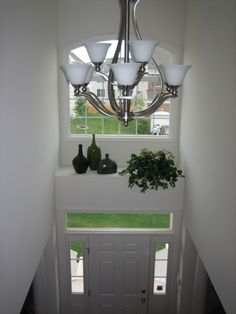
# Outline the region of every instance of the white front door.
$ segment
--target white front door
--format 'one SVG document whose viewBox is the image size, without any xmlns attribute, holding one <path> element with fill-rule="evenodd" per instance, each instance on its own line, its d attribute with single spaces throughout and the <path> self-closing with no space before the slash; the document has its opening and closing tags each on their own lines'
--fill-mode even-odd
<svg viewBox="0 0 236 314">
<path fill-rule="evenodd" d="M 96 234 L 89 237 L 89 246 L 90 250 L 89 259 L 89 276 L 90 298 L 90 314 L 144 314 L 148 313 L 148 303 L 147 299 L 148 295 L 149 270 L 150 244 L 150 236 L 146 235 L 103 235 Z"/>
<path fill-rule="evenodd" d="M 173 309 L 170 308 L 171 292 L 174 288 L 176 275 L 173 269 L 173 235 L 168 235 L 132 234 L 122 233 L 118 234 L 106 233 L 96 233 L 88 235 L 75 234 L 69 233 L 67 237 L 66 245 L 67 249 L 66 259 L 67 271 L 63 272 L 65 280 L 61 277 L 63 284 L 66 289 L 68 298 L 68 303 L 63 303 L 62 314 L 149 314 L 175 314 L 175 306 L 173 303 Z"/>
</svg>

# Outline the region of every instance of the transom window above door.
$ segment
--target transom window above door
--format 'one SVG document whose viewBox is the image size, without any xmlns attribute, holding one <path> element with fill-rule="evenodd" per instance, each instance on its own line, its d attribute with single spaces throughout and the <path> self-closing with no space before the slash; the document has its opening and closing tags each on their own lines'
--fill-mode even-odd
<svg viewBox="0 0 236 314">
<path fill-rule="evenodd" d="M 70 212 L 66 212 L 66 225 L 67 229 L 81 229 L 88 228 L 86 229 L 95 228 L 105 228 L 112 229 L 114 228 L 129 229 L 130 231 L 140 229 L 151 229 L 172 230 L 173 214 L 169 213 L 86 213 Z"/>
<path fill-rule="evenodd" d="M 78 136 L 85 136 L 88 134 L 92 134 L 112 136 L 120 136 L 124 137 L 131 136 L 140 136 L 157 138 L 165 136 L 167 137 L 171 136 L 171 125 L 172 117 L 171 102 L 169 99 L 159 107 L 152 115 L 145 118 L 137 118 L 129 123 L 128 127 L 125 127 L 122 122 L 105 116 L 96 111 L 90 103 L 85 99 L 81 97 L 75 97 L 73 87 L 69 84 L 69 93 L 68 106 L 69 104 L 68 131 L 69 135 Z M 157 93 L 161 88 L 161 81 L 153 59 L 146 67 L 146 74 L 143 78 L 138 87 L 135 87 L 132 96 L 132 106 L 141 109 L 147 108 Z M 87 88 L 92 92 L 101 100 L 106 107 L 110 108 L 107 92 L 107 82 L 100 73 L 96 72 Z M 81 45 L 76 48 L 69 51 L 68 56 L 68 60 L 70 64 L 75 63 L 86 63 L 90 62 L 85 46 Z M 159 63 L 171 64 L 174 60 L 174 56 L 172 52 L 166 49 L 156 47 L 154 54 L 155 62 Z M 107 56 L 100 71 L 108 75 L 109 69 L 109 65 L 117 44 L 117 40 L 102 41 L 111 43 Z M 118 100 L 119 93 L 118 88 L 115 91 L 115 96 Z"/>
</svg>

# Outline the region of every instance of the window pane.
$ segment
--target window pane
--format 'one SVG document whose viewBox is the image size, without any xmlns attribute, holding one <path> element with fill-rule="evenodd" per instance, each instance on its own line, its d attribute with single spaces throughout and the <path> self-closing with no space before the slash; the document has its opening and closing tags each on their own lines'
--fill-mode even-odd
<svg viewBox="0 0 236 314">
<path fill-rule="evenodd" d="M 101 89 L 97 89 L 97 95 L 100 99 L 100 97 L 103 98 L 105 97 L 105 89 L 103 88 L 99 88 Z"/>
<path fill-rule="evenodd" d="M 98 114 L 94 113 L 89 113 L 86 120 L 87 124 L 87 129 L 88 133 L 97 134 L 102 130 L 102 122 L 103 122 L 101 118 L 96 116 Z"/>
<path fill-rule="evenodd" d="M 147 117 L 149 118 L 138 119 L 136 120 L 137 124 L 137 134 L 139 135 L 143 135 L 151 133 L 152 129 L 151 117 Z"/>
<path fill-rule="evenodd" d="M 155 244 L 154 248 L 155 252 L 154 259 L 154 264 L 153 285 L 153 293 L 156 294 L 165 294 L 166 292 L 167 275 L 168 259 L 169 244 L 164 242 L 160 242 Z"/>
<path fill-rule="evenodd" d="M 72 293 L 84 293 L 84 246 L 83 242 L 70 242 L 69 246 L 70 250 L 70 264 L 71 284 L 71 289 Z"/>
<path fill-rule="evenodd" d="M 84 247 L 83 242 L 70 242 L 70 258 L 73 259 L 77 259 L 81 257 L 83 258 L 84 254 Z"/>
<path fill-rule="evenodd" d="M 118 120 L 110 118 L 103 118 L 104 130 L 104 134 L 120 134 L 120 122 Z"/>
<path fill-rule="evenodd" d="M 86 121 L 84 117 L 80 117 L 80 118 L 71 119 L 71 134 L 87 134 L 87 128 L 88 128 L 86 124 Z"/>
<path fill-rule="evenodd" d="M 166 292 L 166 278 L 154 278 L 154 282 L 153 293 L 156 294 L 165 294 Z"/>
<path fill-rule="evenodd" d="M 166 277 L 167 275 L 167 261 L 155 261 L 155 272 L 154 276 L 157 277 Z"/>
<path fill-rule="evenodd" d="M 71 275 L 72 277 L 79 276 L 83 276 L 83 259 L 81 258 L 75 260 L 71 260 Z"/>
<path fill-rule="evenodd" d="M 152 228 L 171 229 L 171 214 L 167 213 L 163 214 L 159 213 L 139 213 L 135 214 L 115 213 L 66 213 L 67 223 L 67 228 Z"/>
<path fill-rule="evenodd" d="M 71 289 L 72 293 L 84 293 L 84 281 L 83 277 L 71 277 Z"/>
<path fill-rule="evenodd" d="M 136 134 L 136 120 L 132 121 L 131 120 L 126 128 L 123 124 L 124 123 L 121 123 L 120 128 L 120 134 L 125 135 L 129 135 Z"/>
<path fill-rule="evenodd" d="M 156 255 L 156 259 L 163 260 L 167 260 L 168 256 L 168 254 L 169 244 L 167 243 L 158 243 L 155 245 Z"/>
</svg>

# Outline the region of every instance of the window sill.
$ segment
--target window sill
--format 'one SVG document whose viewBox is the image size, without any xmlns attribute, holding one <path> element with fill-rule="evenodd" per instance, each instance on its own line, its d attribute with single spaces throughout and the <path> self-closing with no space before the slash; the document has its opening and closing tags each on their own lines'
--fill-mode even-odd
<svg viewBox="0 0 236 314">
<path fill-rule="evenodd" d="M 100 141 L 109 142 L 109 141 L 116 142 L 141 142 L 145 141 L 150 142 L 171 142 L 173 141 L 173 137 L 168 135 L 156 136 L 152 135 L 134 136 L 129 135 L 125 136 L 105 135 L 96 135 L 96 139 Z M 65 138 L 66 141 L 78 142 L 78 138 L 81 142 L 91 141 L 92 134 L 84 135 L 76 134 L 74 135 L 67 135 Z"/>
</svg>

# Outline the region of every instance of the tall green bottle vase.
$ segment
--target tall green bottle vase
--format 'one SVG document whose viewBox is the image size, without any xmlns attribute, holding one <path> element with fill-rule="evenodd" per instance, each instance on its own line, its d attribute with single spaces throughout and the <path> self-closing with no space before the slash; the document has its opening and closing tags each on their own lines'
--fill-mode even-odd
<svg viewBox="0 0 236 314">
<path fill-rule="evenodd" d="M 100 147 L 98 147 L 96 143 L 95 134 L 93 134 L 92 137 L 92 142 L 90 146 L 88 147 L 87 152 L 87 157 L 89 165 L 89 168 L 92 170 L 97 170 L 99 162 L 101 161 L 101 151 Z"/>
</svg>

